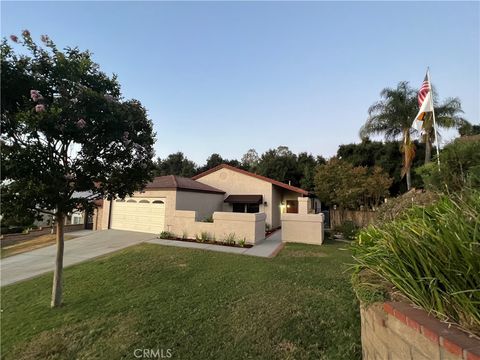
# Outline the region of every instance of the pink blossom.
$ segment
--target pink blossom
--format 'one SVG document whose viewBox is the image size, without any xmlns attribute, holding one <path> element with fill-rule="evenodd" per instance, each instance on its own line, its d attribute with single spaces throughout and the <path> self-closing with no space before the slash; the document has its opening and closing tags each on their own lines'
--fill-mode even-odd
<svg viewBox="0 0 480 360">
<path fill-rule="evenodd" d="M 47 43 L 49 41 L 49 37 L 46 35 L 41 35 L 41 41 L 45 43 Z"/>
<path fill-rule="evenodd" d="M 10 35 L 10 38 L 13 42 L 18 43 L 18 37 L 15 35 Z"/>
<path fill-rule="evenodd" d="M 35 111 L 37 112 L 41 112 L 45 111 L 45 106 L 43 104 L 39 104 L 35 106 Z"/>
<path fill-rule="evenodd" d="M 43 97 L 38 90 L 31 90 L 30 93 L 31 99 L 36 102 L 43 99 Z"/>
<path fill-rule="evenodd" d="M 82 118 L 83 119 L 79 119 L 76 123 L 76 126 L 81 129 L 83 129 L 86 125 L 86 121 Z"/>
<path fill-rule="evenodd" d="M 26 37 L 30 36 L 30 34 L 29 30 L 23 30 L 22 35 Z"/>
</svg>

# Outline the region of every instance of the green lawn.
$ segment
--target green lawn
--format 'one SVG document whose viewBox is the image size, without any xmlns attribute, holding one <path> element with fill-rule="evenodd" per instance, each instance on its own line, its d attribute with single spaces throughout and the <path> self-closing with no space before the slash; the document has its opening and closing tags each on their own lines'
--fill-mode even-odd
<svg viewBox="0 0 480 360">
<path fill-rule="evenodd" d="M 345 263 L 352 262 L 348 244 L 328 244 L 320 246 L 289 244 L 276 258 L 270 259 L 143 244 L 112 255 L 65 269 L 65 306 L 54 311 L 49 308 L 51 274 L 21 283 L 2 288 L 2 359 L 134 359 L 134 349 L 172 350 L 174 359 L 360 359 L 361 355 L 358 304 L 352 291 Z"/>
</svg>

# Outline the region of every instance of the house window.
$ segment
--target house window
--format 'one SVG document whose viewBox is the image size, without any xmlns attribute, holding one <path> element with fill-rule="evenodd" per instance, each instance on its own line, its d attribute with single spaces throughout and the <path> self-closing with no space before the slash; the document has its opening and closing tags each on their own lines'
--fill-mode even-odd
<svg viewBox="0 0 480 360">
<path fill-rule="evenodd" d="M 239 203 L 235 203 L 231 205 L 233 206 L 233 212 L 242 213 L 246 212 L 245 211 L 245 204 Z"/>
<path fill-rule="evenodd" d="M 298 200 L 287 200 L 286 203 L 286 212 L 289 213 L 298 213 Z"/>
<path fill-rule="evenodd" d="M 260 212 L 259 205 L 260 204 L 252 204 L 238 203 L 234 203 L 233 205 L 232 203 L 233 211 L 233 212 L 242 213 L 256 213 Z"/>
</svg>

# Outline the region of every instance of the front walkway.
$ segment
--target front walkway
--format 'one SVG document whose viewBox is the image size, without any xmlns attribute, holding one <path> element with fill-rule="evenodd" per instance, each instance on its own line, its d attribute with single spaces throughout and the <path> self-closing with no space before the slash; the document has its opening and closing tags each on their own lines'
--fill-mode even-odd
<svg viewBox="0 0 480 360">
<path fill-rule="evenodd" d="M 273 257 L 282 249 L 283 245 L 281 238 L 281 230 L 278 230 L 267 238 L 250 248 L 245 248 L 216 245 L 172 240 L 160 239 L 154 239 L 146 241 L 150 243 L 162 245 L 205 250 L 222 252 L 262 257 Z"/>
<path fill-rule="evenodd" d="M 64 267 L 75 264 L 140 243 L 147 240 L 154 238 L 154 234 L 115 230 L 102 230 L 104 231 L 87 232 L 83 232 L 78 235 L 87 234 L 78 238 L 66 241 L 64 255 Z M 56 245 L 52 245 L 24 253 L 5 258 L 1 260 L 1 286 L 10 284 L 46 273 L 54 270 L 56 251 Z"/>
</svg>

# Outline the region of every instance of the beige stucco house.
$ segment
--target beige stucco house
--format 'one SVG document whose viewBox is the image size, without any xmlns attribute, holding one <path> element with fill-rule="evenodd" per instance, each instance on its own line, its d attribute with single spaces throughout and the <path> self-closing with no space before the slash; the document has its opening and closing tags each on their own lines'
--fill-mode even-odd
<svg viewBox="0 0 480 360">
<path fill-rule="evenodd" d="M 306 190 L 293 186 L 259 175 L 225 164 L 223 164 L 191 178 L 206 185 L 220 189 L 225 192 L 225 196 L 222 211 L 231 212 L 245 212 L 249 213 L 262 212 L 266 214 L 266 222 L 270 227 L 275 228 L 281 226 L 281 213 L 298 213 L 298 197 L 308 197 L 308 212 L 314 213 L 320 210 L 320 205 L 317 199 L 313 198 Z"/>
<path fill-rule="evenodd" d="M 169 227 L 173 222 L 176 210 L 188 210 L 196 212 L 196 219 L 200 221 L 212 216 L 213 212 L 221 210 L 224 197 L 224 191 L 212 187 L 188 178 L 170 175 L 157 177 L 145 187 L 143 191 L 135 192 L 132 197 L 110 201 L 105 200 L 94 216 L 94 229 L 112 229 L 159 233 L 163 231 L 169 231 Z"/>
<path fill-rule="evenodd" d="M 304 199 L 300 205 L 303 213 L 315 213 L 320 204 L 305 190 L 278 181 L 227 165 L 223 164 L 189 179 L 173 175 L 157 177 L 142 191 L 134 193 L 132 197 L 110 201 L 104 200 L 99 206 L 94 215 L 94 229 L 113 229 L 145 232 L 158 234 L 164 231 L 172 232 L 178 236 L 194 237 L 205 231 L 211 232 L 213 236 L 222 237 L 232 233 L 253 243 L 264 236 L 265 224 L 272 228 L 281 227 L 281 213 L 299 213 L 299 198 Z"/>
</svg>

